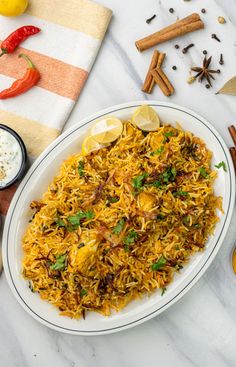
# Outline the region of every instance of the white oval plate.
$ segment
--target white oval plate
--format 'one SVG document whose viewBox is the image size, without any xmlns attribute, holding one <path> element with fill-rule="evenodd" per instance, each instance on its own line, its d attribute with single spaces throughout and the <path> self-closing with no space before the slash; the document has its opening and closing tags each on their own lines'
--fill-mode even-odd
<svg viewBox="0 0 236 367">
<path fill-rule="evenodd" d="M 223 241 L 229 226 L 234 204 L 235 194 L 235 174 L 231 158 L 227 147 L 219 134 L 206 120 L 190 110 L 170 103 L 151 101 L 139 101 L 115 106 L 102 111 L 84 120 L 64 133 L 54 142 L 47 149 L 37 160 L 31 168 L 20 185 L 11 204 L 6 220 L 3 238 L 3 252 L 4 266 L 8 282 L 14 294 L 19 302 L 30 315 L 45 325 L 59 331 L 79 335 L 98 335 L 116 332 L 139 324 L 159 314 L 172 305 L 188 291 L 204 273 L 216 255 Z M 157 111 L 162 121 L 174 124 L 178 121 L 185 130 L 189 130 L 205 141 L 208 147 L 213 153 L 212 165 L 224 161 L 227 167 L 227 173 L 221 168 L 215 184 L 215 193 L 223 197 L 224 214 L 219 213 L 220 220 L 216 227 L 214 235 L 209 239 L 205 251 L 193 257 L 189 263 L 180 273 L 175 275 L 174 280 L 168 287 L 167 291 L 161 298 L 160 291 L 155 292 L 149 297 L 145 297 L 141 300 L 133 301 L 119 313 L 113 313 L 109 318 L 96 313 L 88 313 L 86 319 L 75 320 L 67 317 L 60 316 L 57 309 L 45 301 L 41 300 L 39 296 L 30 292 L 27 281 L 24 280 L 21 274 L 22 248 L 21 246 L 22 236 L 28 224 L 29 216 L 29 205 L 32 200 L 40 197 L 57 172 L 61 164 L 69 155 L 79 151 L 83 140 L 90 126 L 97 119 L 109 115 L 122 119 L 128 119 L 139 104 L 149 104 Z"/>
</svg>

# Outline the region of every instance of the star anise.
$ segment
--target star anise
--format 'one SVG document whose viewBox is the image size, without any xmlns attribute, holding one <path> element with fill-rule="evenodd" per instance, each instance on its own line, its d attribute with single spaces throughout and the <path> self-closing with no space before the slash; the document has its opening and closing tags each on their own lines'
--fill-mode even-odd
<svg viewBox="0 0 236 367">
<path fill-rule="evenodd" d="M 206 58 L 206 55 L 204 58 L 202 67 L 194 67 L 190 69 L 198 73 L 193 77 L 198 78 L 199 82 L 201 82 L 205 79 L 206 79 L 209 85 L 212 86 L 211 79 L 215 80 L 214 76 L 212 74 L 221 72 L 219 71 L 221 70 L 213 70 L 209 69 L 210 64 L 212 59 L 212 56 L 208 58 Z"/>
</svg>

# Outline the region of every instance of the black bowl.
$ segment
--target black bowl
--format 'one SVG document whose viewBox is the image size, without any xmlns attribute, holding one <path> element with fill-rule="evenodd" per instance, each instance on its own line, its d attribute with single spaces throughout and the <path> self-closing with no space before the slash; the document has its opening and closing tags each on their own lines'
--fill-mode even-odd
<svg viewBox="0 0 236 367">
<path fill-rule="evenodd" d="M 21 165 L 18 172 L 14 178 L 10 181 L 3 187 L 0 186 L 0 191 L 4 190 L 8 188 L 13 185 L 22 178 L 26 170 L 27 164 L 27 153 L 25 145 L 23 141 L 19 135 L 12 129 L 5 125 L 1 124 L 0 125 L 0 129 L 6 130 L 9 133 L 14 136 L 14 137 L 18 142 L 19 143 L 22 154 L 22 160 Z"/>
</svg>

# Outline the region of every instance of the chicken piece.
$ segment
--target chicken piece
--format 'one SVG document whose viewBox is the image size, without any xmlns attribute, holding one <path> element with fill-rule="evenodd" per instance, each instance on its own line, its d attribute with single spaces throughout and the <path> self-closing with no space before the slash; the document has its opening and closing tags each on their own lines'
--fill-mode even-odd
<svg viewBox="0 0 236 367">
<path fill-rule="evenodd" d="M 70 252 L 70 261 L 71 265 L 77 269 L 80 273 L 86 274 L 92 258 L 92 255 L 96 252 L 99 241 L 98 235 L 96 231 L 93 230 L 91 231 L 86 230 L 86 232 L 83 232 L 80 238 L 80 240 L 79 244 L 74 244 Z"/>
<path fill-rule="evenodd" d="M 155 196 L 149 193 L 141 192 L 138 196 L 137 200 L 139 208 L 144 211 L 148 211 L 152 210 L 155 206 L 156 202 L 156 200 Z"/>
</svg>

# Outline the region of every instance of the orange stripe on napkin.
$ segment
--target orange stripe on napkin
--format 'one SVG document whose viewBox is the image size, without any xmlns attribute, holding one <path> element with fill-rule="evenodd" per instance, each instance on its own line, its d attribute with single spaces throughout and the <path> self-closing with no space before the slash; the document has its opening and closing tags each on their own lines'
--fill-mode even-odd
<svg viewBox="0 0 236 367">
<path fill-rule="evenodd" d="M 44 55 L 22 48 L 18 48 L 15 54 L 3 56 L 0 61 L 0 74 L 11 77 L 16 79 L 21 78 L 24 74 L 27 66 L 24 60 L 18 58 L 19 53 L 26 53 L 32 60 L 40 72 L 41 76 L 41 80 L 39 81 L 38 86 L 61 96 L 69 98 L 76 101 L 88 76 L 88 72 L 82 69 Z"/>
</svg>

